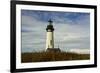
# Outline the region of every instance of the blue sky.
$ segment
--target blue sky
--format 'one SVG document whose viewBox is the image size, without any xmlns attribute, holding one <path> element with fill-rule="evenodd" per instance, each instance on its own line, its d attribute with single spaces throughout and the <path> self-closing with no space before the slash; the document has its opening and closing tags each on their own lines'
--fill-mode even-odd
<svg viewBox="0 0 100 73">
<path fill-rule="evenodd" d="M 89 52 L 90 46 L 90 14 L 88 13 L 84 13 L 80 12 L 82 13 L 72 12 L 60 12 L 46 11 L 42 11 L 26 10 L 21 10 L 21 22 L 22 28 L 21 26 L 22 38 L 22 52 L 34 52 L 38 51 L 45 50 L 46 44 L 46 27 L 48 24 L 48 20 L 51 19 L 52 19 L 54 28 L 55 29 L 54 34 L 55 48 L 59 47 L 58 46 L 59 44 L 60 49 L 66 51 L 73 51 L 78 50 L 80 52 L 84 51 L 82 52 L 86 53 Z"/>
</svg>

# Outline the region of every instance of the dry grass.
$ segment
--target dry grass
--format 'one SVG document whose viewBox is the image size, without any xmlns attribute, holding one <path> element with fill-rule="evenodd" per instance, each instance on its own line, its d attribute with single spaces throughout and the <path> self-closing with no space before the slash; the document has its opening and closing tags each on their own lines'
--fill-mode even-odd
<svg viewBox="0 0 100 73">
<path fill-rule="evenodd" d="M 40 62 L 53 61 L 62 61 L 67 60 L 65 61 L 72 60 L 86 60 L 90 59 L 90 55 L 88 54 L 80 54 L 65 52 L 36 52 L 32 53 L 22 53 L 21 56 L 21 61 L 22 63 L 29 62 Z"/>
</svg>

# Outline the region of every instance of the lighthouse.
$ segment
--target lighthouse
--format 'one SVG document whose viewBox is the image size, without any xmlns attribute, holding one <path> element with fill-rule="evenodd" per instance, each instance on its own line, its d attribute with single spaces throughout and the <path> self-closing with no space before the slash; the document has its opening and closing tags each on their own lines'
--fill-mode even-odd
<svg viewBox="0 0 100 73">
<path fill-rule="evenodd" d="M 60 48 L 59 47 L 57 48 L 54 47 L 54 32 L 53 21 L 51 20 L 48 21 L 49 23 L 46 28 L 47 35 L 46 36 L 46 52 L 61 52 Z"/>
<path fill-rule="evenodd" d="M 52 23 L 53 25 L 53 21 L 49 20 L 48 22 L 50 23 L 48 24 L 46 29 L 47 33 L 46 40 L 46 50 L 49 48 L 54 48 L 54 29 Z"/>
</svg>

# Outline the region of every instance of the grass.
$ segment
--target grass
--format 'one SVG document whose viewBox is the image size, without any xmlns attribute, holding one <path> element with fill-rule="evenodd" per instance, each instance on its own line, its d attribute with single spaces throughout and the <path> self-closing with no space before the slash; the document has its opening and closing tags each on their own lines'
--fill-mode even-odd
<svg viewBox="0 0 100 73">
<path fill-rule="evenodd" d="M 90 59 L 90 55 L 88 54 L 81 54 L 66 52 L 36 52 L 32 53 L 22 53 L 21 56 L 21 61 L 22 63 L 33 62 L 41 62 L 54 61 L 63 61 L 76 60 L 86 60 Z"/>
</svg>

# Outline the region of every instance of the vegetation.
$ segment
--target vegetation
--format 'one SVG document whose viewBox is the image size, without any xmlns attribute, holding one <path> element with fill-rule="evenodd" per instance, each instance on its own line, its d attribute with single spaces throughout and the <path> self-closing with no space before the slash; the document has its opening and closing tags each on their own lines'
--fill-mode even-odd
<svg viewBox="0 0 100 73">
<path fill-rule="evenodd" d="M 36 52 L 32 53 L 22 53 L 21 56 L 21 61 L 22 63 L 29 62 L 40 62 L 53 61 L 62 61 L 67 60 L 65 61 L 72 60 L 86 60 L 90 59 L 90 55 L 88 54 L 81 54 L 66 52 Z"/>
</svg>

